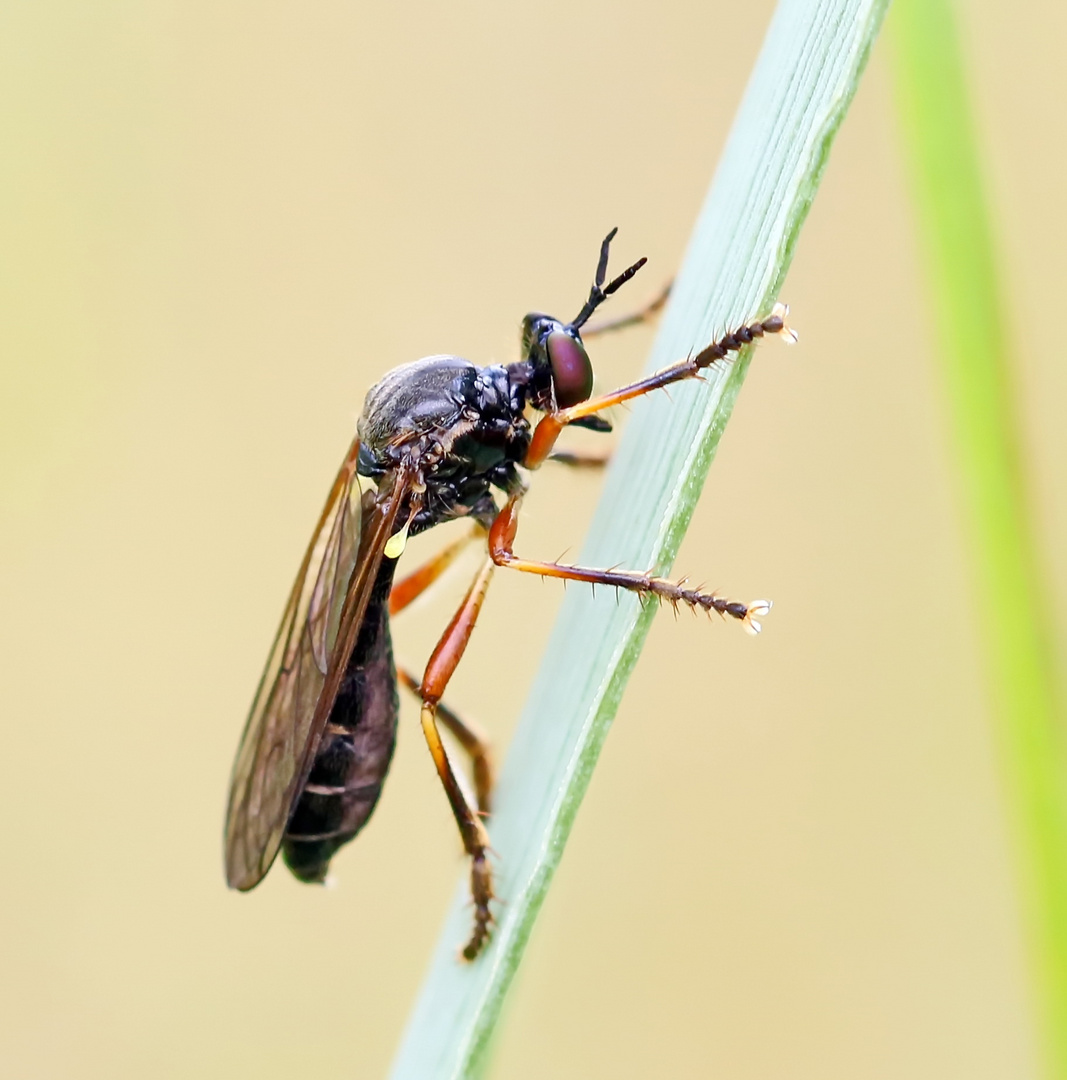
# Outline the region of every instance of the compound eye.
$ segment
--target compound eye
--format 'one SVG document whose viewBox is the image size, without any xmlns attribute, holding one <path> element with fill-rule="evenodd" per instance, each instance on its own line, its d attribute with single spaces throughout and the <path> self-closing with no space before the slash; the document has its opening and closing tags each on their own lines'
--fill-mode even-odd
<svg viewBox="0 0 1067 1080">
<path fill-rule="evenodd" d="M 561 408 L 568 408 L 586 400 L 591 396 L 593 385 L 593 376 L 591 364 L 583 345 L 573 337 L 562 331 L 553 331 L 546 339 L 546 349 L 551 368 L 557 406 Z"/>
</svg>

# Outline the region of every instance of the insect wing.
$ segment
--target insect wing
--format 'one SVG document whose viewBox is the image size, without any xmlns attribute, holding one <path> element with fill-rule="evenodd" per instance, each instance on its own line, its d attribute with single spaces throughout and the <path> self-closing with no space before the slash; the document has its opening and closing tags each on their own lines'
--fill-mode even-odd
<svg viewBox="0 0 1067 1080">
<path fill-rule="evenodd" d="M 232 773 L 225 834 L 225 855 L 227 883 L 238 889 L 251 889 L 264 875 L 278 852 L 292 806 L 305 778 L 339 685 L 336 679 L 328 704 L 323 696 L 331 661 L 344 669 L 352 646 L 342 659 L 335 655 L 343 612 L 352 592 L 366 589 L 374 574 L 358 573 L 363 498 L 357 475 L 359 440 L 354 440 L 332 487 L 292 589 L 243 733 Z M 347 606 L 352 615 L 367 604 L 356 602 Z"/>
</svg>

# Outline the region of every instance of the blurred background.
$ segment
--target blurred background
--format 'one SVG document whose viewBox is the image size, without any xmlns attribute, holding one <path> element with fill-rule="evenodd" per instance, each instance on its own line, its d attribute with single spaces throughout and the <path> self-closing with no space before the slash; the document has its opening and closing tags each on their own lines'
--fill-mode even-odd
<svg viewBox="0 0 1067 1080">
<path fill-rule="evenodd" d="M 606 229 L 620 225 L 617 260 L 651 259 L 628 299 L 651 295 L 676 269 L 771 13 L 771 3 L 543 6 L 117 2 L 8 4 L 0 15 L 0 403 L 0 603 L 3 609 L 0 926 L 0 1069 L 9 1077 L 379 1077 L 386 1071 L 464 860 L 409 701 L 387 792 L 366 832 L 335 861 L 335 890 L 302 888 L 281 869 L 247 897 L 224 889 L 219 841 L 231 758 L 292 577 L 369 385 L 388 367 L 435 351 L 508 362 L 526 310 L 576 311 Z M 773 596 L 777 606 L 758 642 L 728 626 L 660 616 L 627 693 L 508 1007 L 493 1066 L 495 1077 L 1030 1077 L 1038 1064 L 1016 874 L 995 758 L 943 401 L 927 341 L 931 320 L 898 148 L 884 38 L 839 137 L 784 290 L 802 345 L 759 350 L 676 568 L 734 596 Z M 1066 287 L 1061 139 L 1065 10 L 1047 0 L 971 0 L 962 24 L 1019 364 L 1020 403 L 1053 608 L 1062 626 L 1067 602 L 1065 371 L 1054 316 Z M 449 699 L 506 745 L 561 594 L 553 584 L 500 574 Z M 534 558 L 580 547 L 599 479 L 545 467 L 523 513 L 522 550 Z M 394 626 L 399 658 L 422 664 L 463 586 L 459 578 Z M 599 384 L 607 388 L 638 372 L 652 336 L 643 328 L 594 346 Z"/>
</svg>

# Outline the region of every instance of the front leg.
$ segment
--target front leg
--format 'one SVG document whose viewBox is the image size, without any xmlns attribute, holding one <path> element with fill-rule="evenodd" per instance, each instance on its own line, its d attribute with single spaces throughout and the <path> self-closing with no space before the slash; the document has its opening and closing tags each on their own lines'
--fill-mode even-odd
<svg viewBox="0 0 1067 1080">
<path fill-rule="evenodd" d="M 772 334 L 791 342 L 797 341 L 797 334 L 784 322 L 789 310 L 784 304 L 776 304 L 768 317 L 737 329 L 707 346 L 696 355 L 610 393 L 594 397 L 567 408 L 547 413 L 537 424 L 524 464 L 529 468 L 537 468 L 548 458 L 562 429 L 569 424 L 579 422 L 605 409 L 682 380 L 699 376 L 700 372 L 759 338 Z"/>
<path fill-rule="evenodd" d="M 640 309 L 621 316 L 599 322 L 586 324 L 580 331 L 584 340 L 597 335 L 617 331 L 650 321 L 660 312 L 669 298 L 673 282 L 668 282 L 658 295 Z"/>
</svg>

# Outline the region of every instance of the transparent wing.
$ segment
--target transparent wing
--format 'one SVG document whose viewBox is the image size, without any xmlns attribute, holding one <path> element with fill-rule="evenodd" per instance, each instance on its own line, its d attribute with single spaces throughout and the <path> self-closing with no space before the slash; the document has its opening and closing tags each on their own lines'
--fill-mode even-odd
<svg viewBox="0 0 1067 1080">
<path fill-rule="evenodd" d="M 232 774 L 225 831 L 226 878 L 230 886 L 247 891 L 260 881 L 277 855 L 291 810 L 306 779 L 354 644 L 385 544 L 404 493 L 397 481 L 376 499 L 373 492 L 361 493 L 357 473 L 359 439 L 353 441 L 332 487 L 293 586 L 239 745 Z"/>
</svg>

